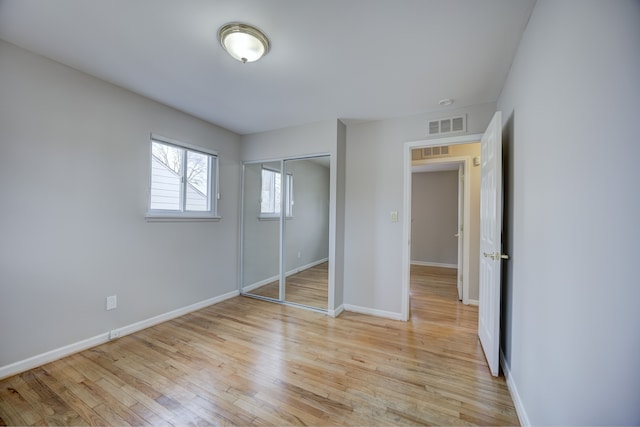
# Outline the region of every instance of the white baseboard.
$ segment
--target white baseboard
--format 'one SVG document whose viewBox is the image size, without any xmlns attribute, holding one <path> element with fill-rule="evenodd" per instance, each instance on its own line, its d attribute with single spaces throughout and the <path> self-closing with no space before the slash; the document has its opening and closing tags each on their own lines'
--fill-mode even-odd
<svg viewBox="0 0 640 427">
<path fill-rule="evenodd" d="M 20 373 L 37 367 L 64 357 L 96 346 L 104 343 L 109 340 L 109 332 L 105 332 L 90 338 L 85 339 L 35 356 L 0 367 L 0 380 Z"/>
<path fill-rule="evenodd" d="M 401 313 L 397 313 L 365 307 L 347 304 L 343 305 L 345 311 L 348 311 L 363 314 L 386 318 L 402 321 L 402 317 Z"/>
<path fill-rule="evenodd" d="M 326 311 L 328 314 L 333 317 L 338 317 L 344 310 L 344 305 L 341 305 L 335 309 Z"/>
<path fill-rule="evenodd" d="M 432 262 L 420 261 L 416 261 L 412 260 L 411 262 L 410 260 L 411 265 L 427 266 L 432 267 L 439 267 L 457 269 L 457 264 L 442 263 Z"/>
<path fill-rule="evenodd" d="M 108 331 L 89 338 L 85 339 L 32 357 L 0 367 L 0 380 L 57 360 L 69 355 L 91 348 L 109 341 L 110 332 Z M 231 292 L 184 307 L 138 322 L 110 331 L 118 333 L 120 337 L 124 336 L 189 313 L 234 297 L 240 293 L 236 290 Z"/>
<path fill-rule="evenodd" d="M 239 291 L 235 290 L 219 296 L 212 298 L 184 307 L 135 323 L 114 330 L 120 333 L 120 336 L 124 336 L 147 328 L 184 315 L 189 313 L 223 301 L 239 295 Z"/>
<path fill-rule="evenodd" d="M 517 388 L 514 382 L 511 374 L 509 365 L 506 360 L 503 352 L 500 348 L 500 364 L 502 368 L 512 400 L 513 400 L 517 415 L 519 419 L 521 426 L 526 427 L 532 426 L 530 421 L 518 392 Z"/>
<path fill-rule="evenodd" d="M 465 304 L 477 306 L 479 305 L 479 300 L 472 299 L 468 299 L 465 303 Z"/>
<path fill-rule="evenodd" d="M 260 287 L 268 284 L 278 280 L 280 275 L 276 275 L 271 277 L 261 280 L 250 285 L 245 286 L 242 290 L 244 293 L 249 292 Z M 305 270 L 311 268 L 328 261 L 328 258 L 323 258 L 325 259 L 318 260 L 299 267 L 289 271 L 286 273 L 286 277 L 296 274 Z"/>
</svg>

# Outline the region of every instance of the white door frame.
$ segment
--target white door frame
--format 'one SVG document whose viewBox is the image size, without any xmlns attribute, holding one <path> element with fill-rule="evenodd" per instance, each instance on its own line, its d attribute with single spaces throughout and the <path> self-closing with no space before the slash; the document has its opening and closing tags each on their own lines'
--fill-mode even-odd
<svg viewBox="0 0 640 427">
<path fill-rule="evenodd" d="M 416 160 L 412 161 L 412 169 L 419 169 L 423 165 L 453 164 L 462 166 L 465 177 L 462 187 L 463 187 L 461 194 L 458 194 L 458 201 L 461 197 L 463 201 L 462 205 L 464 210 L 463 215 L 463 230 L 470 230 L 470 206 L 471 192 L 469 180 L 466 176 L 470 174 L 471 156 L 453 156 L 439 158 Z M 468 287 L 470 251 L 470 239 L 464 237 L 462 251 L 458 251 L 458 258 L 457 263 L 458 269 L 462 266 L 462 271 L 459 270 L 458 278 L 462 274 L 463 278 L 461 299 L 464 304 L 470 304 Z M 457 233 L 462 232 L 457 228 Z M 460 188 L 459 183 L 456 192 Z M 430 172 L 426 169 L 424 172 Z M 410 205 L 409 211 L 412 210 Z M 459 227 L 459 223 L 457 223 L 457 227 Z"/>
<path fill-rule="evenodd" d="M 458 248 L 457 254 L 458 258 L 457 281 L 458 299 L 464 302 L 464 287 L 468 285 L 469 274 L 465 270 L 469 264 L 469 254 L 465 260 L 464 248 L 469 247 L 470 243 L 465 234 L 470 228 L 465 219 L 469 218 L 467 209 L 469 202 L 466 197 L 468 190 L 469 181 L 468 177 L 469 173 L 467 163 L 462 163 L 458 165 L 458 180 L 457 233 L 456 233 Z"/>
<path fill-rule="evenodd" d="M 483 134 L 474 134 L 442 138 L 421 140 L 406 142 L 404 145 L 404 158 L 403 163 L 404 167 L 403 192 L 403 203 L 402 222 L 403 226 L 402 235 L 402 283 L 401 320 L 408 321 L 410 315 L 409 311 L 410 303 L 410 254 L 411 216 L 411 195 L 412 173 L 412 158 L 411 151 L 415 148 L 419 148 L 437 146 L 446 146 L 477 142 L 481 140 Z M 465 209 L 470 208 L 470 203 L 466 203 Z M 468 283 L 468 273 L 465 273 L 466 280 Z M 465 262 L 467 270 L 470 263 Z M 465 223 L 466 232 L 469 228 Z M 446 158 L 450 162 L 451 158 Z"/>
</svg>

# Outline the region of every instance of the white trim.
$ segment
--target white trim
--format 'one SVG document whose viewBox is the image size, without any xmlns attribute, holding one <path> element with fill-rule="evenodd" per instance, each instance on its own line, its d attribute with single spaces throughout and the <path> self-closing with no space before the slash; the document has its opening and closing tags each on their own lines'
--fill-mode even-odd
<svg viewBox="0 0 640 427">
<path fill-rule="evenodd" d="M 280 219 L 280 214 L 261 214 L 256 218 L 260 221 L 279 221 Z M 292 216 L 286 216 L 285 219 L 288 220 L 295 218 Z"/>
<path fill-rule="evenodd" d="M 103 332 L 95 336 L 37 355 L 0 367 L 0 380 L 54 361 L 75 353 L 91 348 L 109 341 L 110 332 Z M 121 337 L 150 327 L 220 302 L 238 296 L 237 290 L 184 307 L 144 320 L 110 331 L 115 332 Z"/>
<path fill-rule="evenodd" d="M 115 331 L 120 332 L 120 336 L 127 335 L 147 328 L 184 315 L 237 296 L 240 294 L 235 290 L 230 292 L 184 307 L 138 322 L 116 329 Z"/>
<path fill-rule="evenodd" d="M 431 267 L 435 267 L 448 268 L 457 269 L 457 264 L 441 263 L 436 262 L 420 261 L 411 260 L 411 265 L 426 266 Z"/>
<path fill-rule="evenodd" d="M 516 412 L 520 422 L 520 426 L 527 427 L 532 425 L 527 414 L 520 396 L 518 392 L 517 388 L 512 376 L 509 365 L 506 360 L 503 352 L 501 347 L 500 352 L 500 364 L 504 373 L 508 389 L 515 406 Z"/>
<path fill-rule="evenodd" d="M 344 305 L 340 305 L 337 309 L 333 310 L 327 310 L 327 312 L 330 316 L 334 317 L 338 317 L 344 310 Z"/>
<path fill-rule="evenodd" d="M 479 300 L 475 299 L 467 299 L 467 301 L 462 303 L 469 305 L 478 306 L 479 306 Z"/>
<path fill-rule="evenodd" d="M 221 217 L 216 215 L 187 214 L 183 214 L 175 212 L 164 214 L 157 210 L 152 212 L 147 212 L 144 219 L 148 222 L 217 222 L 221 220 Z"/>
<path fill-rule="evenodd" d="M 355 312 L 356 313 L 368 315 L 402 321 L 403 319 L 401 313 L 392 312 L 365 307 L 348 304 L 344 304 L 343 307 L 345 311 Z"/>
<path fill-rule="evenodd" d="M 101 334 L 47 352 L 19 361 L 0 367 L 0 380 L 34 368 L 59 359 L 72 354 L 104 343 L 108 341 L 109 333 L 106 332 Z"/>
<path fill-rule="evenodd" d="M 409 291 L 410 287 L 410 254 L 411 200 L 412 164 L 411 150 L 415 148 L 448 145 L 455 145 L 481 141 L 482 134 L 472 134 L 442 138 L 426 139 L 422 140 L 405 142 L 404 146 L 403 165 L 404 170 L 403 183 L 403 204 L 402 221 L 403 225 L 402 232 L 402 272 L 401 311 L 400 315 L 402 320 L 406 321 L 409 319 L 410 295 Z M 465 301 L 465 295 L 463 295 L 463 303 L 468 303 L 468 297 Z M 470 208 L 468 203 L 466 203 L 465 209 Z M 464 267 L 468 268 L 469 264 L 468 261 Z M 468 231 L 468 227 L 465 223 L 465 227 Z M 468 273 L 464 276 L 469 277 Z"/>
</svg>

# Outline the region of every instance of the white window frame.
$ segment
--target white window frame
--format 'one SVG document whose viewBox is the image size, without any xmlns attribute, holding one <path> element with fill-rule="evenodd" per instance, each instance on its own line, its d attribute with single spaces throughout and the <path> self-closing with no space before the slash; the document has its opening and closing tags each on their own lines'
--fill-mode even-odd
<svg viewBox="0 0 640 427">
<path fill-rule="evenodd" d="M 285 200 L 286 218 L 293 218 L 293 210 L 294 202 L 293 193 L 293 173 L 286 173 L 286 182 L 285 187 L 287 191 Z"/>
<path fill-rule="evenodd" d="M 282 196 L 282 188 L 286 189 L 285 196 L 285 206 L 286 214 L 285 218 L 289 219 L 293 218 L 293 207 L 294 203 L 293 196 L 293 174 L 288 172 L 284 175 L 286 176 L 285 181 L 281 181 L 280 185 L 281 187 L 281 198 Z M 262 212 L 262 191 L 260 191 L 260 201 L 259 199 L 260 210 L 259 219 L 267 220 L 270 219 L 276 219 L 280 218 L 280 212 Z M 262 166 L 261 175 L 261 183 L 260 187 L 262 190 L 262 171 L 268 171 L 282 176 L 282 172 L 273 168 Z"/>
<path fill-rule="evenodd" d="M 220 197 L 219 190 L 219 161 L 217 152 L 212 150 L 189 144 L 170 138 L 154 134 L 151 134 L 149 145 L 149 168 L 148 166 L 149 176 L 147 211 L 145 218 L 149 221 L 219 221 L 221 218 L 218 214 L 218 201 Z M 152 175 L 153 161 L 153 143 L 155 142 L 171 146 L 184 150 L 183 159 L 183 174 L 186 170 L 187 158 L 187 152 L 192 152 L 209 156 L 209 179 L 208 183 L 209 197 L 209 209 L 205 211 L 192 211 L 186 210 L 186 200 L 187 182 L 182 175 L 181 180 L 180 210 L 151 209 L 151 196 L 153 173 Z"/>
</svg>

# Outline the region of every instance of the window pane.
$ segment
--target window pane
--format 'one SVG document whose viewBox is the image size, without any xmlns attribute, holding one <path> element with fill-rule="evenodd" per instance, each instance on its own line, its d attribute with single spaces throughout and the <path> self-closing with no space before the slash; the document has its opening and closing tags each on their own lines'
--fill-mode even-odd
<svg viewBox="0 0 640 427">
<path fill-rule="evenodd" d="M 276 214 L 280 213 L 280 198 L 281 178 L 281 174 L 278 172 L 266 169 L 262 169 L 261 203 L 261 214 Z"/>
<path fill-rule="evenodd" d="M 274 201 L 273 212 L 277 214 L 281 213 L 280 212 L 281 202 L 281 174 L 278 172 L 274 172 Z"/>
<path fill-rule="evenodd" d="M 180 210 L 181 174 L 183 149 L 159 143 L 153 141 L 152 146 L 151 190 L 150 203 L 150 209 L 155 210 Z"/>
<path fill-rule="evenodd" d="M 209 211 L 209 199 L 210 168 L 209 155 L 191 151 L 187 151 L 187 156 L 186 179 L 187 183 L 186 188 L 186 211 Z"/>
<path fill-rule="evenodd" d="M 273 213 L 271 208 L 272 204 L 272 194 L 270 189 L 272 185 L 273 176 L 273 172 L 268 170 L 262 169 L 261 192 L 261 213 Z"/>
</svg>

